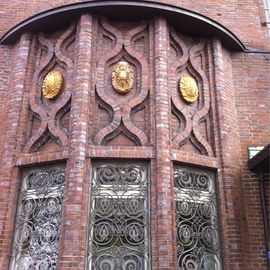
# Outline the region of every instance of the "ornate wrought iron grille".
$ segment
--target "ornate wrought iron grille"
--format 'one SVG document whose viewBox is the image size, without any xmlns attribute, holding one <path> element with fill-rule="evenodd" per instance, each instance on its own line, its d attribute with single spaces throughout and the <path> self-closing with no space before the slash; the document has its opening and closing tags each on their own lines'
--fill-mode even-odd
<svg viewBox="0 0 270 270">
<path fill-rule="evenodd" d="M 89 269 L 96 270 L 144 270 L 149 269 L 149 213 L 149 198 L 147 185 L 148 183 L 148 175 L 147 166 L 142 163 L 105 163 L 104 162 L 94 164 L 91 185 L 91 193 L 89 223 Z"/>
<path fill-rule="evenodd" d="M 65 176 L 62 167 L 29 170 L 24 173 L 20 195 L 17 215 L 15 233 L 12 252 L 13 260 L 11 265 L 11 269 L 22 270 L 55 270 L 58 253 L 58 244 L 61 215 Z"/>
<path fill-rule="evenodd" d="M 174 171 L 174 188 L 176 211 L 177 246 L 178 269 L 183 270 L 221 270 L 219 232 L 217 212 L 214 173 L 202 169 L 200 170 L 189 167 L 175 166 Z"/>
</svg>

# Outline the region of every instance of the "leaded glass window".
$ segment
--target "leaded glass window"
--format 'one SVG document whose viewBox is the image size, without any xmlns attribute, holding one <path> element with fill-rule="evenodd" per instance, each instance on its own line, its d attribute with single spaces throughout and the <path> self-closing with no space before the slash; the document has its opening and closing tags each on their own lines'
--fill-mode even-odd
<svg viewBox="0 0 270 270">
<path fill-rule="evenodd" d="M 59 233 L 61 217 L 64 186 L 65 175 L 63 167 L 58 167 L 53 166 L 27 170 L 23 173 L 21 190 L 19 199 L 12 253 L 12 257 L 11 270 L 55 270 L 57 261 L 59 240 Z"/>
<path fill-rule="evenodd" d="M 221 270 L 219 231 L 219 227 L 218 223 L 214 173 L 210 171 L 202 169 L 196 169 L 191 167 L 175 166 L 174 171 L 174 192 L 176 212 L 177 246 L 178 270 Z"/>
<path fill-rule="evenodd" d="M 88 263 L 89 269 L 94 270 L 108 269 L 113 270 L 125 270 L 129 269 L 138 270 L 144 270 L 149 269 L 149 199 L 148 183 L 149 182 L 147 166 L 143 163 L 129 163 L 102 162 L 94 164 L 91 185 L 89 224 L 89 246 Z"/>
</svg>

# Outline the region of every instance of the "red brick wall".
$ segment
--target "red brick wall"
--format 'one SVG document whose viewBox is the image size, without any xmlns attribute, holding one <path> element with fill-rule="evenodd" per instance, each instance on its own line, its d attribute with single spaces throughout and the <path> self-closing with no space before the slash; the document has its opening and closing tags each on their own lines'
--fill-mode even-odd
<svg viewBox="0 0 270 270">
<path fill-rule="evenodd" d="M 246 217 L 248 225 L 248 229 L 246 237 L 249 242 L 249 250 L 250 265 L 257 269 L 266 269 L 265 261 L 261 262 L 261 258 L 265 258 L 266 248 L 264 238 L 262 213 L 259 189 L 259 180 L 258 175 L 252 173 L 248 170 L 246 161 L 248 158 L 248 153 L 247 148 L 250 146 L 264 146 L 269 143 L 270 125 L 270 116 L 269 112 L 270 106 L 270 76 L 268 75 L 270 70 L 270 55 L 255 54 L 243 55 L 233 54 L 234 80 L 236 100 L 236 108 L 238 119 L 239 132 L 241 140 L 241 148 L 238 154 L 241 161 L 241 169 L 242 183 L 245 197 Z M 269 195 L 269 188 L 265 190 Z"/>
<path fill-rule="evenodd" d="M 1 157 L 0 178 L 1 193 L 0 198 L 0 269 L 7 269 L 9 263 L 17 199 L 20 182 L 20 167 L 66 160 L 67 165 L 63 217 L 58 264 L 59 269 L 84 269 L 86 252 L 89 181 L 92 159 L 106 158 L 145 159 L 151 162 L 151 197 L 152 269 L 175 269 L 176 257 L 172 170 L 173 163 L 186 163 L 210 168 L 217 171 L 217 182 L 224 270 L 266 270 L 265 247 L 261 208 L 258 187 L 258 176 L 250 173 L 247 167 L 247 147 L 268 144 L 270 135 L 270 76 L 270 54 L 250 54 L 231 52 L 223 48 L 219 40 L 196 40 L 172 31 L 165 18 L 156 18 L 147 22 L 125 23 L 100 21 L 88 14 L 81 17 L 76 26 L 38 39 L 38 35 L 24 34 L 15 46 L 0 46 L 0 153 Z M 217 20 L 241 37 L 242 41 L 258 49 L 269 49 L 266 27 L 260 25 L 263 14 L 261 3 L 251 4 L 230 1 L 219 3 L 195 3 L 188 1 L 171 1 L 172 4 L 193 9 Z M 134 96 L 117 96 L 111 86 L 110 76 L 114 63 L 123 57 L 131 63 L 135 71 Z M 29 16 L 46 9 L 46 1 L 26 2 L 11 1 L 4 5 L 0 21 L 3 25 L 2 32 Z M 65 88 L 60 97 L 51 103 L 41 98 L 41 80 L 52 66 L 53 52 L 60 60 L 54 66 L 64 74 Z M 183 72 L 192 74 L 197 80 L 200 91 L 200 100 L 190 106 L 181 101 L 177 90 L 178 80 Z M 40 120 L 33 120 L 33 114 L 39 115 Z M 53 2 L 56 7 L 67 2 Z M 123 44 L 127 48 L 125 52 L 121 52 Z M 178 116 L 172 116 L 172 107 Z M 188 115 L 193 115 L 192 122 Z M 48 123 L 49 132 L 45 128 Z"/>
<path fill-rule="evenodd" d="M 236 34 L 247 46 L 264 49 L 269 49 L 269 39 L 266 26 L 264 25 L 265 21 L 265 14 L 263 8 L 263 1 L 258 0 L 256 1 L 249 0 L 241 1 L 228 0 L 224 1 L 215 1 L 211 0 L 203 1 L 173 0 L 166 1 L 166 0 L 154 1 L 155 2 L 173 5 L 193 11 L 197 12 L 215 20 L 223 25 Z M 1 1 L 0 8 L 3 12 L 1 13 L 0 20 L 1 25 L 0 36 L 2 35 L 12 27 L 24 20 L 40 12 L 48 10 L 49 8 L 53 8 L 72 3 L 84 2 L 85 1 L 73 0 L 62 0 L 50 2 L 50 5 L 46 0 L 30 1 L 20 1 L 12 0 L 10 1 Z"/>
<path fill-rule="evenodd" d="M 5 120 L 3 124 L 5 133 L 1 135 L 2 139 L 1 174 L 1 230 L 0 234 L 1 240 L 1 266 L 3 269 L 7 269 L 10 248 L 12 241 L 14 219 L 8 218 L 11 216 L 15 216 L 16 208 L 15 206 L 17 201 L 18 195 L 17 193 L 19 185 L 19 170 L 14 166 L 17 144 L 22 107 L 27 70 L 28 60 L 30 49 L 30 35 L 23 34 L 14 52 L 11 75 L 12 79 L 9 82 L 9 89 L 12 89 L 8 93 L 5 103 Z"/>
</svg>

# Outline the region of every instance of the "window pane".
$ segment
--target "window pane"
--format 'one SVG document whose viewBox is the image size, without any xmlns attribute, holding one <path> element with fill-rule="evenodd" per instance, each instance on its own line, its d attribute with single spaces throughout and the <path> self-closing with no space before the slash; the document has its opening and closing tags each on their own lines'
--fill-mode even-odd
<svg viewBox="0 0 270 270">
<path fill-rule="evenodd" d="M 263 0 L 264 4 L 265 13 L 266 17 L 266 24 L 268 28 L 269 35 L 270 37 L 270 0 Z"/>
<path fill-rule="evenodd" d="M 189 167 L 176 166 L 174 170 L 174 188 L 176 212 L 177 246 L 178 269 L 185 270 L 221 270 L 220 255 L 219 234 L 219 230 L 217 214 L 216 199 L 214 177 L 214 173 L 209 171 L 196 169 Z"/>
<path fill-rule="evenodd" d="M 89 269 L 112 269 L 110 270 L 130 269 L 139 270 L 148 269 L 148 255 L 149 251 L 148 232 L 149 217 L 148 216 L 149 203 L 148 188 L 147 189 L 148 179 L 147 166 L 141 163 L 132 164 L 118 163 L 94 163 L 91 185 L 91 193 L 89 223 Z"/>
<path fill-rule="evenodd" d="M 13 256 L 12 269 L 25 270 L 35 269 L 52 270 L 56 269 L 56 262 L 58 254 L 58 247 L 59 231 L 61 218 L 64 181 L 64 170 L 60 168 L 28 170 L 24 174 L 18 207 L 14 240 L 12 254 Z"/>
</svg>

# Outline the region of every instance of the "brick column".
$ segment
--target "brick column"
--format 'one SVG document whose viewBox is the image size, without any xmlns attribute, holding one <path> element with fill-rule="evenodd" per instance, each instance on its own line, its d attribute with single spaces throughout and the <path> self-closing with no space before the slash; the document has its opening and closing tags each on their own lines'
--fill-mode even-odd
<svg viewBox="0 0 270 270">
<path fill-rule="evenodd" d="M 224 269 L 228 270 L 232 269 L 236 270 L 248 268 L 248 257 L 246 257 L 248 247 L 244 242 L 244 237 L 246 233 L 246 225 L 244 221 L 244 209 L 243 194 L 241 180 L 241 149 L 238 125 L 238 120 L 236 112 L 235 93 L 233 82 L 231 59 L 230 53 L 223 49 L 220 41 L 216 40 L 213 44 L 214 52 L 215 84 L 217 111 L 219 122 L 219 144 L 221 167 L 218 173 L 219 189 L 219 197 L 221 216 L 220 214 L 221 232 L 221 237 L 223 249 L 223 255 Z"/>
<path fill-rule="evenodd" d="M 86 156 L 88 141 L 87 125 L 89 120 L 89 91 L 91 87 L 91 82 L 90 78 L 91 72 L 92 36 L 93 23 L 91 15 L 82 15 L 78 24 L 76 43 L 75 62 L 75 77 L 74 90 L 72 100 L 71 117 L 70 122 L 71 130 L 69 159 L 67 163 L 66 174 L 66 183 L 64 197 L 64 203 L 61 232 L 60 245 L 60 252 L 58 260 L 58 269 L 66 269 L 75 270 L 84 269 L 84 265 L 86 256 L 87 226 L 88 193 L 89 185 L 89 180 L 87 176 L 87 161 Z"/>
<path fill-rule="evenodd" d="M 170 134 L 170 115 L 171 111 L 170 106 L 170 101 L 168 79 L 168 65 L 169 39 L 168 26 L 166 20 L 163 18 L 157 17 L 154 23 L 155 39 L 155 97 L 156 137 L 156 181 L 157 203 L 157 212 L 152 214 L 157 216 L 157 226 L 155 234 L 151 237 L 154 239 L 157 251 L 157 258 L 153 258 L 155 267 L 153 269 L 175 270 L 175 247 L 176 243 L 174 234 L 175 228 L 173 219 L 174 215 L 173 210 L 173 190 L 172 167 L 170 152 L 171 143 Z M 155 264 L 156 259 L 157 263 Z"/>
<path fill-rule="evenodd" d="M 23 34 L 18 44 L 14 55 L 12 72 L 10 77 L 9 92 L 7 100 L 9 100 L 5 126 L 6 128 L 5 141 L 3 155 L 0 159 L 1 168 L 0 169 L 0 203 L 1 201 L 0 212 L 1 225 L 0 230 L 0 263 L 1 269 L 7 269 L 9 262 L 9 256 L 11 249 L 12 241 L 13 237 L 14 221 L 17 203 L 18 191 L 20 184 L 19 169 L 14 167 L 14 166 L 20 121 L 20 116 L 24 93 L 30 47 L 31 43 L 31 38 L 30 34 Z"/>
</svg>

